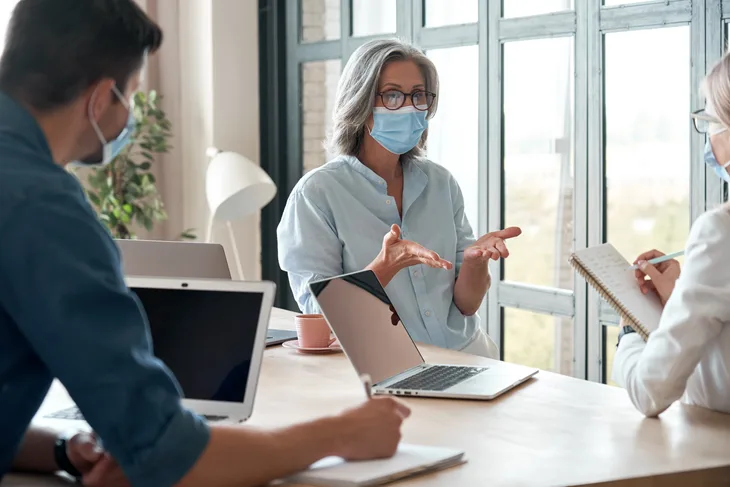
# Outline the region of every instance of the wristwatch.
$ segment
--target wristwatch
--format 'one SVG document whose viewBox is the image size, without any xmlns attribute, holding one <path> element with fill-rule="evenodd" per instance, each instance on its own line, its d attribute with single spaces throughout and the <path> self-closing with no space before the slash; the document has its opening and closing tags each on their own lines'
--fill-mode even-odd
<svg viewBox="0 0 730 487">
<path fill-rule="evenodd" d="M 70 475 L 79 481 L 83 476 L 80 471 L 76 468 L 70 460 L 67 453 L 67 447 L 68 439 L 64 436 L 60 436 L 55 440 L 54 451 L 54 457 L 57 465 L 60 470 Z"/>
<path fill-rule="evenodd" d="M 631 333 L 635 333 L 635 331 L 631 326 L 625 325 L 625 327 L 624 325 L 619 333 L 616 348 L 619 344 L 622 337 L 627 334 Z"/>
</svg>

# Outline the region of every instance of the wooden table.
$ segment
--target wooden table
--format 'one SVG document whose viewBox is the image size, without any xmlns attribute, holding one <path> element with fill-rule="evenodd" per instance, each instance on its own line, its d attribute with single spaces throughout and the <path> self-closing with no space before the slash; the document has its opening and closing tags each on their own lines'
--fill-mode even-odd
<svg viewBox="0 0 730 487">
<path fill-rule="evenodd" d="M 404 425 L 404 440 L 411 443 L 459 448 L 466 451 L 468 464 L 398 484 L 404 486 L 470 486 L 667 485 L 671 486 L 730 485 L 730 416 L 676 403 L 658 419 L 645 419 L 631 404 L 624 390 L 541 371 L 533 380 L 497 399 L 486 402 L 414 398 L 405 400 L 414 412 Z M 343 354 L 312 356 L 277 347 L 266 351 L 251 425 L 277 427 L 337 412 L 362 401 L 364 394 L 354 370 Z M 421 349 L 428 362 L 490 364 L 491 360 L 427 346 Z M 292 313 L 275 309 L 270 323 L 273 328 L 293 328 Z M 29 478 L 16 476 L 6 485 L 40 485 L 16 482 Z"/>
</svg>

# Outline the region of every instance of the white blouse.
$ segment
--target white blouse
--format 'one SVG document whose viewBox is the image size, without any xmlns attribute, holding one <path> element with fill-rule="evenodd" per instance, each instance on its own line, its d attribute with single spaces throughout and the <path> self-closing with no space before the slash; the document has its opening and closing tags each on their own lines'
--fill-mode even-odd
<svg viewBox="0 0 730 487">
<path fill-rule="evenodd" d="M 658 329 L 652 333 L 646 344 L 636 332 L 623 336 L 614 359 L 613 380 L 625 387 L 634 405 L 646 416 L 656 416 L 665 410 L 675 401 L 682 398 L 682 402 L 724 412 L 730 412 L 730 308 L 730 207 L 724 206 L 701 215 L 693 225 L 687 242 L 684 265 L 673 292 L 664 309 Z"/>
</svg>

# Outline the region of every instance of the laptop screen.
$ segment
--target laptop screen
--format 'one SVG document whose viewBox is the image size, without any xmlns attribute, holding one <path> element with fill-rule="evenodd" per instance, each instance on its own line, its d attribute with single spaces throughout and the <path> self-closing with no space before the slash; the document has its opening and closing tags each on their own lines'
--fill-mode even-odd
<svg viewBox="0 0 730 487">
<path fill-rule="evenodd" d="M 148 317 L 155 355 L 166 364 L 176 377 L 187 399 L 233 402 L 243 402 L 249 373 L 263 297 L 263 293 L 199 290 L 148 288 L 132 288 L 140 300 Z"/>
<path fill-rule="evenodd" d="M 374 385 L 409 369 L 424 363 L 419 351 L 398 317 L 385 291 L 372 271 L 368 270 L 311 283 L 310 288 L 322 312 L 358 374 L 369 373 Z"/>
</svg>

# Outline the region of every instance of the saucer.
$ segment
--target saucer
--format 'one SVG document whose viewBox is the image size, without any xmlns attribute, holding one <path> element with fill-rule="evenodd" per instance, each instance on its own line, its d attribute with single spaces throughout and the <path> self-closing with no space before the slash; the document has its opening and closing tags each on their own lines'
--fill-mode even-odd
<svg viewBox="0 0 730 487">
<path fill-rule="evenodd" d="M 282 347 L 295 350 L 301 353 L 319 354 L 336 353 L 342 352 L 342 349 L 336 341 L 328 347 L 316 348 L 304 348 L 299 346 L 298 340 L 293 340 L 282 343 Z"/>
</svg>

